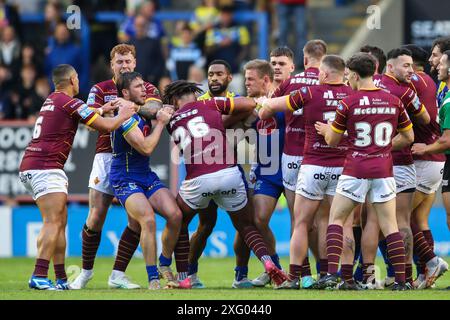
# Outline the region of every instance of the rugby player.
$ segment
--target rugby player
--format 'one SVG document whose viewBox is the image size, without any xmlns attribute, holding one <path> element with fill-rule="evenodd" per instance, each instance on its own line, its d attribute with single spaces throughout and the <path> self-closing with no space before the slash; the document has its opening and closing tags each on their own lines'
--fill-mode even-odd
<svg viewBox="0 0 450 320">
<path fill-rule="evenodd" d="M 412 219 L 411 219 L 413 235 L 415 238 L 419 237 L 418 232 L 422 232 L 430 247 L 430 250 L 434 251 L 434 240 L 428 222 L 429 214 L 434 202 L 436 193 L 442 181 L 442 174 L 445 162 L 445 154 L 431 154 L 429 155 L 413 155 L 416 172 L 416 192 L 414 193 Z M 412 52 L 414 74 L 411 78 L 410 86 L 417 94 L 420 100 L 424 105 L 430 116 L 430 123 L 427 125 L 414 124 L 415 143 L 433 144 L 440 136 L 440 128 L 437 120 L 438 108 L 436 100 L 436 87 L 432 78 L 424 72 L 427 61 L 428 53 L 419 46 L 410 44 L 403 46 Z M 421 261 L 416 261 L 417 272 L 418 276 L 414 283 L 414 287 L 418 289 L 422 289 L 426 287 L 426 281 L 425 262 Z M 414 255 L 415 261 L 419 258 Z M 413 247 L 417 251 L 417 245 Z"/>
<path fill-rule="evenodd" d="M 375 213 L 378 217 L 381 230 L 386 237 L 389 257 L 395 269 L 396 282 L 392 290 L 405 290 L 409 288 L 405 281 L 405 249 L 402 237 L 397 226 L 395 207 L 396 188 L 393 173 L 391 148 L 399 148 L 412 143 L 413 139 L 412 125 L 400 99 L 376 87 L 372 78 L 375 71 L 376 60 L 368 53 L 357 53 L 348 60 L 347 66 L 350 71 L 348 79 L 351 86 L 357 93 L 342 100 L 336 110 L 336 117 L 332 124 L 316 123 L 316 128 L 319 134 L 323 135 L 327 144 L 331 146 L 336 146 L 342 138 L 344 132 L 347 131 L 349 146 L 342 174 L 339 179 L 330 214 L 330 222 L 327 232 L 328 275 L 319 280 L 318 288 L 334 288 L 338 283 L 337 273 L 343 246 L 343 225 L 348 216 L 359 203 L 364 203 L 367 196 L 373 211 L 368 209 L 368 215 Z M 395 130 L 399 130 L 399 134 L 394 137 Z"/>
<path fill-rule="evenodd" d="M 405 243 L 406 255 L 406 278 L 409 283 L 412 279 L 413 236 L 411 228 L 411 221 L 412 203 L 416 185 L 416 172 L 410 146 L 407 146 L 401 150 L 393 151 L 393 162 L 397 196 L 396 203 L 396 210 L 399 229 Z M 428 125 L 430 122 L 430 117 L 426 109 L 415 92 L 408 86 L 414 73 L 413 66 L 412 54 L 408 49 L 402 48 L 397 48 L 388 52 L 387 57 L 387 68 L 379 83 L 379 87 L 387 91 L 401 99 L 404 106 L 408 113 L 412 115 L 413 123 L 421 125 Z M 385 286 L 391 285 L 394 279 L 387 278 L 385 282 Z"/>
<path fill-rule="evenodd" d="M 82 231 L 82 271 L 70 285 L 72 289 L 82 289 L 87 285 L 88 281 L 92 279 L 94 262 L 101 238 L 101 233 L 108 209 L 114 197 L 114 193 L 111 187 L 109 178 L 112 159 L 112 154 L 110 134 L 100 132 L 96 144 L 96 152 L 89 180 L 89 214 Z M 110 104 L 117 98 L 117 90 L 116 83 L 121 73 L 134 71 L 136 64 L 136 53 L 134 45 L 120 44 L 112 48 L 110 55 L 110 65 L 114 78 L 95 84 L 90 91 L 87 103 L 89 107 L 96 108 Z M 109 288 L 136 289 L 140 286 L 132 283 L 124 273 L 139 243 L 140 224 L 128 215 L 128 225 L 124 230 L 119 241 L 117 254 L 112 273 L 108 281 Z M 148 119 L 154 119 L 157 111 L 163 106 L 157 88 L 145 81 L 146 94 L 146 103 L 139 108 L 139 114 Z"/>
<path fill-rule="evenodd" d="M 43 220 L 43 226 L 38 236 L 37 243 L 38 252 L 34 271 L 29 282 L 29 288 L 42 290 L 69 289 L 64 266 L 66 245 L 65 230 L 67 222 L 67 198 L 68 180 L 63 168 L 71 150 L 73 141 L 80 121 L 94 129 L 104 132 L 108 132 L 114 130 L 133 115 L 135 108 L 127 104 L 120 108 L 117 116 L 113 118 L 103 118 L 91 109 L 82 101 L 73 97 L 79 93 L 79 83 L 77 71 L 71 65 L 63 64 L 57 66 L 52 73 L 52 80 L 56 89 L 45 101 L 36 120 L 32 140 L 26 149 L 19 170 L 20 179 L 35 201 L 41 213 Z M 56 286 L 48 278 L 49 261 L 53 259 L 56 277 Z M 120 100 L 114 104 L 101 107 L 102 113 L 111 111 L 120 106 Z"/>
<path fill-rule="evenodd" d="M 182 215 L 171 192 L 165 187 L 156 174 L 150 168 L 150 156 L 159 142 L 161 135 L 173 112 L 173 108 L 165 107 L 157 111 L 155 127 L 151 128 L 151 124 L 144 120 L 140 115 L 136 114 L 119 128 L 113 132 L 111 137 L 113 156 L 111 165 L 110 182 L 115 195 L 131 217 L 140 224 L 140 242 L 142 249 L 148 277 L 149 289 L 154 290 L 160 289 L 159 275 L 156 263 L 156 232 L 155 213 L 160 214 L 167 222 L 162 235 L 162 251 L 159 257 L 159 267 L 161 272 L 173 286 L 176 280 L 170 269 L 173 254 L 181 225 Z M 118 96 L 139 106 L 144 105 L 147 98 L 147 90 L 141 75 L 136 72 L 127 72 L 120 75 L 116 83 Z"/>
<path fill-rule="evenodd" d="M 185 160 L 187 175 L 180 188 L 177 201 L 185 216 L 195 215 L 196 211 L 207 207 L 212 200 L 229 214 L 233 224 L 247 245 L 263 263 L 266 271 L 276 284 L 282 283 L 286 278 L 283 272 L 275 266 L 268 253 L 267 247 L 261 235 L 251 221 L 251 214 L 242 174 L 236 166 L 236 160 L 227 140 L 222 120 L 221 115 L 251 111 L 255 106 L 255 100 L 247 98 L 215 98 L 198 102 L 195 95 L 199 90 L 196 84 L 185 81 L 177 81 L 167 86 L 164 96 L 164 102 L 175 105 L 176 111 L 167 128 L 182 151 Z M 179 283 L 180 288 L 191 288 L 190 276 Z M 187 228 L 182 228 L 180 233 L 187 233 Z M 210 143 L 213 136 L 214 140 Z"/>
<path fill-rule="evenodd" d="M 449 137 L 450 139 L 450 117 L 449 113 L 450 107 L 450 93 L 448 93 L 444 98 L 442 105 L 439 111 L 439 123 L 442 131 L 442 135 L 438 140 L 431 144 L 419 143 L 415 143 L 412 148 L 413 154 L 418 156 L 423 155 L 429 155 L 441 153 L 445 153 L 446 159 L 443 175 L 442 196 L 447 215 L 447 224 L 450 230 L 450 189 L 448 183 L 450 172 L 449 152 L 450 146 Z M 437 67 L 438 75 L 438 80 L 445 83 L 447 87 L 450 83 L 450 49 L 444 52 Z M 448 264 L 443 260 L 439 258 L 440 262 L 440 266 L 435 275 L 431 275 L 430 281 L 427 280 L 427 286 L 431 286 L 432 281 L 448 270 Z"/>
<path fill-rule="evenodd" d="M 191 279 L 192 288 L 205 288 L 198 276 L 198 261 L 202 254 L 207 244 L 207 240 L 212 232 L 217 220 L 217 206 L 212 200 L 206 209 L 199 210 L 199 223 L 195 232 L 191 235 L 189 257 L 189 275 Z M 237 96 L 235 93 L 228 90 L 229 85 L 232 80 L 231 67 L 228 62 L 221 60 L 213 60 L 208 67 L 208 92 L 198 97 L 198 100 L 205 100 L 217 97 L 222 97 L 231 98 Z M 222 118 L 226 129 L 236 123 L 235 119 L 227 115 L 223 115 Z M 191 222 L 185 220 L 185 224 Z"/>
<path fill-rule="evenodd" d="M 285 134 L 285 143 L 283 148 L 282 165 L 283 184 L 285 188 L 285 195 L 291 216 L 291 234 L 293 229 L 293 212 L 295 197 L 295 192 L 298 175 L 303 155 L 305 132 L 302 114 L 302 110 L 299 110 L 294 113 L 288 112 L 285 113 L 285 121 L 286 125 Z M 318 39 L 308 41 L 303 49 L 304 62 L 305 70 L 287 79 L 280 84 L 271 97 L 279 97 L 287 95 L 291 92 L 306 86 L 311 86 L 320 84 L 318 78 L 320 61 L 327 51 L 327 46 L 324 41 Z M 327 224 L 326 213 L 327 215 L 330 208 L 321 206 L 317 215 L 317 220 L 313 229 L 310 233 L 310 248 L 316 258 L 316 266 L 319 274 L 320 265 L 324 270 L 324 274 L 326 274 L 326 258 L 325 245 L 320 243 L 321 240 L 318 234 L 325 235 Z M 266 276 L 263 274 L 253 281 L 255 282 L 261 277 L 262 282 L 267 280 Z M 305 266 L 304 270 L 308 273 L 309 261 L 305 261 Z M 324 248 L 320 255 L 320 247 Z"/>
<path fill-rule="evenodd" d="M 294 218 L 295 224 L 290 244 L 290 263 L 288 279 L 278 288 L 291 289 L 299 289 L 297 283 L 302 270 L 308 249 L 308 231 L 312 228 L 315 215 L 322 200 L 327 200 L 330 204 L 335 193 L 337 182 L 342 171 L 347 150 L 347 143 L 345 139 L 338 146 L 331 148 L 325 143 L 322 136 L 317 134 L 314 126 L 317 121 L 329 121 L 334 120 L 336 107 L 339 101 L 353 93 L 352 89 L 344 84 L 345 63 L 343 59 L 334 55 L 326 55 L 322 59 L 319 69 L 319 77 L 320 85 L 308 87 L 293 91 L 290 95 L 272 99 L 264 99 L 259 114 L 261 119 L 269 118 L 277 111 L 289 111 L 294 112 L 302 108 L 306 133 L 304 155 L 298 178 L 294 208 Z M 349 263 L 342 263 L 342 276 L 344 280 L 341 288 L 349 289 L 356 285 L 353 282 L 353 265 L 354 255 L 351 251 Z M 347 219 L 346 233 L 351 236 L 346 238 L 346 243 L 353 243 L 352 219 Z"/>
</svg>

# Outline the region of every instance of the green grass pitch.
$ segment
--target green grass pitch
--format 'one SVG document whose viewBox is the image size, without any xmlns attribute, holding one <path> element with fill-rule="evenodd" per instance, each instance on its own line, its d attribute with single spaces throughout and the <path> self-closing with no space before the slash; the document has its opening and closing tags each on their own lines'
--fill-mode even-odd
<svg viewBox="0 0 450 320">
<path fill-rule="evenodd" d="M 341 300 L 356 299 L 379 300 L 413 300 L 417 299 L 436 300 L 450 300 L 450 290 L 443 290 L 450 285 L 450 271 L 437 281 L 436 288 L 422 291 L 394 292 L 383 290 L 350 292 L 344 291 L 289 290 L 274 290 L 270 287 L 241 290 L 231 288 L 234 272 L 234 258 L 201 258 L 199 266 L 199 276 L 207 287 L 206 289 L 188 290 L 167 290 L 153 291 L 147 290 L 146 275 L 143 259 L 133 259 L 128 268 L 127 273 L 133 281 L 141 285 L 143 289 L 129 291 L 108 289 L 107 282 L 113 263 L 113 258 L 98 258 L 95 263 L 94 272 L 94 277 L 85 290 L 52 292 L 43 292 L 28 289 L 27 282 L 34 265 L 34 259 L 28 258 L 12 258 L 8 259 L 0 259 L 0 300 L 12 299 L 29 300 L 43 299 L 48 300 L 99 300 L 108 299 L 131 300 L 151 299 L 164 300 L 172 299 L 177 300 L 282 300 Z M 249 267 L 249 277 L 254 278 L 263 270 L 262 265 L 252 256 Z M 67 258 L 66 265 L 69 278 L 75 275 L 70 271 L 81 266 L 81 258 Z M 284 258 L 280 261 L 284 267 L 288 267 L 288 259 Z M 381 268 L 382 276 L 384 277 L 384 267 L 379 259 L 377 263 Z M 49 277 L 54 277 L 52 270 Z M 314 267 L 314 261 L 310 264 Z M 450 258 L 446 258 L 449 263 Z"/>
</svg>

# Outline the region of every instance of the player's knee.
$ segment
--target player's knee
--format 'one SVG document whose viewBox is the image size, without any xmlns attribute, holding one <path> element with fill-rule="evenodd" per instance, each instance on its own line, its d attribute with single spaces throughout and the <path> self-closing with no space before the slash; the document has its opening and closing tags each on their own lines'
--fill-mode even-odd
<svg viewBox="0 0 450 320">
<path fill-rule="evenodd" d="M 156 232 L 156 222 L 154 216 L 147 216 L 143 218 L 142 218 L 140 222 L 140 225 L 141 229 L 147 231 L 152 232 Z"/>
<path fill-rule="evenodd" d="M 183 216 L 181 210 L 177 207 L 176 207 L 169 213 L 169 217 L 168 222 L 169 222 L 174 225 L 179 226 L 181 225 L 183 220 Z"/>
<path fill-rule="evenodd" d="M 270 219 L 267 217 L 263 215 L 256 215 L 254 219 L 254 223 L 258 229 L 264 229 L 268 227 Z"/>
</svg>

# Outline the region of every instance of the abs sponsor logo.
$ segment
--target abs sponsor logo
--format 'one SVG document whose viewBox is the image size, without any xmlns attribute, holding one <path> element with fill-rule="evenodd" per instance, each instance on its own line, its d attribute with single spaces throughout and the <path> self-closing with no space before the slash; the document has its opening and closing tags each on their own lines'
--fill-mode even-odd
<svg viewBox="0 0 450 320">
<path fill-rule="evenodd" d="M 297 162 L 291 162 L 287 163 L 287 168 L 289 169 L 298 170 L 300 168 L 301 164 L 299 161 Z"/>
<path fill-rule="evenodd" d="M 219 196 L 224 196 L 235 195 L 237 192 L 238 191 L 234 188 L 233 188 L 229 190 L 218 190 L 214 192 L 204 192 L 202 193 L 202 197 L 211 197 L 221 195 Z"/>
<path fill-rule="evenodd" d="M 324 174 L 322 173 L 317 173 L 313 175 L 314 179 L 319 180 L 327 180 L 325 181 L 332 180 L 338 180 L 341 175 L 339 174 L 333 174 L 329 172 L 328 172 Z"/>
<path fill-rule="evenodd" d="M 359 100 L 359 105 L 362 106 L 366 106 L 370 105 L 370 104 L 369 100 L 367 96 L 363 96 L 363 98 Z"/>
<path fill-rule="evenodd" d="M 28 182 L 27 181 L 32 179 L 32 177 L 31 173 L 21 173 L 19 177 L 21 182 L 24 183 Z"/>
</svg>

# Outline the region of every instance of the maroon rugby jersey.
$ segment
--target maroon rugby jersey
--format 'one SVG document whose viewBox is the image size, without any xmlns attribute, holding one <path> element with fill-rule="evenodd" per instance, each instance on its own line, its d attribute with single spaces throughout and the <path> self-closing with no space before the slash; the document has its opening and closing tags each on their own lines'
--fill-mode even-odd
<svg viewBox="0 0 450 320">
<path fill-rule="evenodd" d="M 236 162 L 232 148 L 228 144 L 222 118 L 222 114 L 232 114 L 234 107 L 234 98 L 218 97 L 206 100 L 200 100 L 186 104 L 174 113 L 168 125 L 168 130 L 175 142 L 182 150 L 185 161 L 187 175 L 186 180 L 191 179 L 206 174 L 216 172 L 223 169 L 235 166 Z"/>
<path fill-rule="evenodd" d="M 343 174 L 354 177 L 369 179 L 391 177 L 393 176 L 393 167 L 391 151 L 392 145 L 392 139 L 398 131 L 410 129 L 412 124 L 399 98 L 380 89 L 374 90 L 361 90 L 350 96 L 342 100 L 336 110 L 336 118 L 332 125 L 332 129 L 340 134 L 347 130 L 348 136 L 349 149 L 345 160 Z"/>
<path fill-rule="evenodd" d="M 332 147 L 328 146 L 323 136 L 317 134 L 314 124 L 318 121 L 323 122 L 334 121 L 336 112 L 339 101 L 354 93 L 350 87 L 340 83 L 338 84 L 322 84 L 317 86 L 305 87 L 299 90 L 292 92 L 287 98 L 289 108 L 293 111 L 303 109 L 303 115 L 306 134 L 303 158 L 302 164 L 307 164 L 328 167 L 342 167 L 345 159 L 348 148 L 347 141 L 344 137 L 337 147 Z"/>
<path fill-rule="evenodd" d="M 436 86 L 432 78 L 427 74 L 423 72 L 416 72 L 413 76 L 409 85 L 417 94 L 421 102 L 422 102 L 430 116 L 430 122 L 428 125 L 416 124 L 413 126 L 415 141 L 413 142 L 418 143 L 432 144 L 441 136 L 440 127 L 438 121 L 438 107 L 436 97 Z M 414 160 L 422 160 L 429 161 L 444 162 L 446 159 L 444 154 L 429 154 L 421 156 L 413 155 Z"/>
<path fill-rule="evenodd" d="M 379 85 L 381 81 L 382 77 L 382 75 L 380 74 L 374 74 L 372 78 L 373 78 L 373 80 L 374 84 L 378 87 L 380 87 L 380 85 Z"/>
<path fill-rule="evenodd" d="M 298 156 L 302 156 L 303 154 L 305 139 L 305 125 L 301 110 L 295 113 L 289 112 L 285 113 L 286 126 L 283 152 L 288 155 Z M 309 68 L 304 71 L 284 81 L 275 91 L 271 97 L 279 97 L 287 95 L 293 91 L 298 90 L 304 87 L 309 86 L 319 85 L 319 68 Z"/>
<path fill-rule="evenodd" d="M 401 84 L 396 78 L 384 73 L 379 84 L 379 87 L 396 96 L 401 100 L 407 112 L 411 115 L 417 115 L 426 110 L 423 106 L 420 100 L 415 92 L 406 85 Z M 393 164 L 397 166 L 404 165 L 410 165 L 414 163 L 411 151 L 411 148 L 408 146 L 403 149 L 397 151 L 393 151 Z"/>
<path fill-rule="evenodd" d="M 111 79 L 99 83 L 93 86 L 90 91 L 87 102 L 87 105 L 90 107 L 99 108 L 110 101 L 114 100 L 117 96 L 117 90 L 116 85 L 113 79 Z M 103 133 L 99 132 L 98 138 L 96 144 L 96 153 L 111 153 L 112 151 L 110 137 L 110 133 Z M 147 95 L 146 102 L 150 100 L 154 100 L 161 101 L 158 89 L 154 86 L 148 82 L 144 82 L 144 87 L 145 85 Z"/>
<path fill-rule="evenodd" d="M 79 121 L 87 125 L 91 124 L 98 115 L 92 110 L 82 101 L 76 98 L 72 98 L 66 94 L 61 92 L 53 92 L 46 100 L 41 108 L 40 112 L 36 121 L 32 139 L 25 151 L 20 167 L 19 171 L 34 170 L 63 169 L 65 163 L 71 150 L 73 142 L 78 126 Z"/>
</svg>

